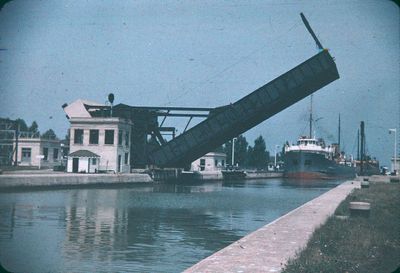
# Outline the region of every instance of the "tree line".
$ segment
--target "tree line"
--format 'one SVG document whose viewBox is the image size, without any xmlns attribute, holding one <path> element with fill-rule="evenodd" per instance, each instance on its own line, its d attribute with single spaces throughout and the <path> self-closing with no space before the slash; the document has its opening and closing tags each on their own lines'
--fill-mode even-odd
<svg viewBox="0 0 400 273">
<path fill-rule="evenodd" d="M 266 148 L 266 144 L 264 139 L 261 135 L 255 139 L 253 146 L 249 145 L 246 139 L 243 135 L 239 135 L 236 139 L 234 143 L 234 165 L 237 165 L 241 167 L 262 169 L 260 168 L 266 168 L 266 167 L 270 160 L 270 154 Z M 221 147 L 220 151 L 226 153 L 227 157 L 227 164 L 232 165 L 232 140 L 230 140 Z"/>
<path fill-rule="evenodd" d="M 42 134 L 40 133 L 39 128 L 39 127 L 36 121 L 33 121 L 30 126 L 28 126 L 24 119 L 19 118 L 15 120 L 16 124 L 18 124 L 20 133 L 21 132 L 27 132 L 40 137 L 48 139 L 53 139 L 57 138 L 56 134 L 55 133 L 52 129 L 49 129 Z"/>
</svg>

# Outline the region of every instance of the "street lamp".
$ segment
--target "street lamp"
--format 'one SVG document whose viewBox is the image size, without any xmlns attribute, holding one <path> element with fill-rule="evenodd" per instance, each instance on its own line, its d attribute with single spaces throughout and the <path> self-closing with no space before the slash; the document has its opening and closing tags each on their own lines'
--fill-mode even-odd
<svg viewBox="0 0 400 273">
<path fill-rule="evenodd" d="M 389 129 L 389 133 L 390 135 L 393 131 L 394 133 L 394 159 L 393 170 L 391 170 L 395 173 L 396 173 L 397 159 L 397 153 L 396 149 L 397 139 L 397 129 L 395 128 L 393 129 Z"/>
<path fill-rule="evenodd" d="M 233 138 L 232 141 L 232 168 L 234 165 L 234 144 L 237 139 L 238 138 Z"/>
<path fill-rule="evenodd" d="M 277 148 L 281 147 L 279 146 L 281 145 L 275 145 L 275 155 L 274 166 L 276 170 L 277 160 Z"/>
</svg>

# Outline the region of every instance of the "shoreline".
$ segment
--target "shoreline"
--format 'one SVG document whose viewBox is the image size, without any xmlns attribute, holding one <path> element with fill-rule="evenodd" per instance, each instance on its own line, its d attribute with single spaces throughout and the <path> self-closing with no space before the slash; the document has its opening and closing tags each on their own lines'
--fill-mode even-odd
<svg viewBox="0 0 400 273">
<path fill-rule="evenodd" d="M 44 170 L 40 171 L 29 171 L 7 172 L 0 175 L 0 192 L 18 190 L 38 190 L 42 189 L 46 190 L 54 188 L 55 189 L 66 188 L 64 189 L 73 188 L 104 187 L 106 188 L 154 183 L 167 183 L 170 181 L 176 181 L 178 184 L 180 180 L 176 178 L 176 172 L 173 170 L 154 171 L 151 175 L 145 172 L 135 173 L 103 174 L 71 173 L 47 171 Z M 207 172 L 199 173 L 198 177 L 192 182 L 222 181 L 224 180 L 221 172 Z M 262 172 L 252 172 L 247 176 L 242 179 L 260 179 L 277 178 L 282 177 L 282 173 Z"/>
</svg>

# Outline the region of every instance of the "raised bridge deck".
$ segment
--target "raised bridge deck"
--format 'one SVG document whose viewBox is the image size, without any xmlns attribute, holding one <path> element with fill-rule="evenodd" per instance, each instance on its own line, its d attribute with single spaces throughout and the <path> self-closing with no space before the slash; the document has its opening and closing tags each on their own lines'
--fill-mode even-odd
<svg viewBox="0 0 400 273">
<path fill-rule="evenodd" d="M 216 148 L 236 136 L 246 131 L 330 83 L 340 77 L 333 59 L 327 50 L 322 51 L 289 71 L 285 73 L 234 103 L 221 108 L 202 122 L 148 154 L 148 163 L 163 167 L 182 167 Z"/>
</svg>

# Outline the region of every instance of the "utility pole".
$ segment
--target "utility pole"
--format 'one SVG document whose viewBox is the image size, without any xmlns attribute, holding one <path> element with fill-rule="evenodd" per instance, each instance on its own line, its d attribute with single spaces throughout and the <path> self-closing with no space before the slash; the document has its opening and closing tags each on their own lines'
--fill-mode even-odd
<svg viewBox="0 0 400 273">
<path fill-rule="evenodd" d="M 361 133 L 361 157 L 360 170 L 360 174 L 363 175 L 364 173 L 364 168 L 365 150 L 365 138 L 364 125 L 364 121 L 361 121 L 360 127 Z"/>
<path fill-rule="evenodd" d="M 339 112 L 339 117 L 338 124 L 339 122 L 338 127 L 338 139 L 339 153 L 341 149 L 340 145 L 341 147 L 341 119 L 340 114 Z"/>
<path fill-rule="evenodd" d="M 393 160 L 394 158 L 393 170 L 392 170 L 396 175 L 397 167 L 397 146 L 396 148 L 397 144 L 397 129 L 395 128 L 393 129 L 389 129 L 389 133 L 390 135 L 393 131 L 394 133 L 394 155 Z"/>
<path fill-rule="evenodd" d="M 15 122 L 15 157 L 14 166 L 18 166 L 18 150 L 19 134 L 19 122 L 17 119 Z"/>
<path fill-rule="evenodd" d="M 232 158 L 231 156 L 232 162 L 232 168 L 234 165 L 234 153 L 235 147 L 234 149 L 234 144 L 237 139 L 238 138 L 233 138 L 232 141 Z"/>
<path fill-rule="evenodd" d="M 357 160 L 360 160 L 360 131 L 358 128 L 357 135 Z"/>
<path fill-rule="evenodd" d="M 310 100 L 310 107 L 309 122 L 309 137 L 311 140 L 312 136 L 312 127 L 313 115 L 312 117 L 313 107 L 312 109 L 313 105 L 313 96 L 311 93 Z"/>
<path fill-rule="evenodd" d="M 281 145 L 275 145 L 275 155 L 274 166 L 275 170 L 277 166 L 277 148 L 281 147 L 279 146 Z"/>
</svg>

